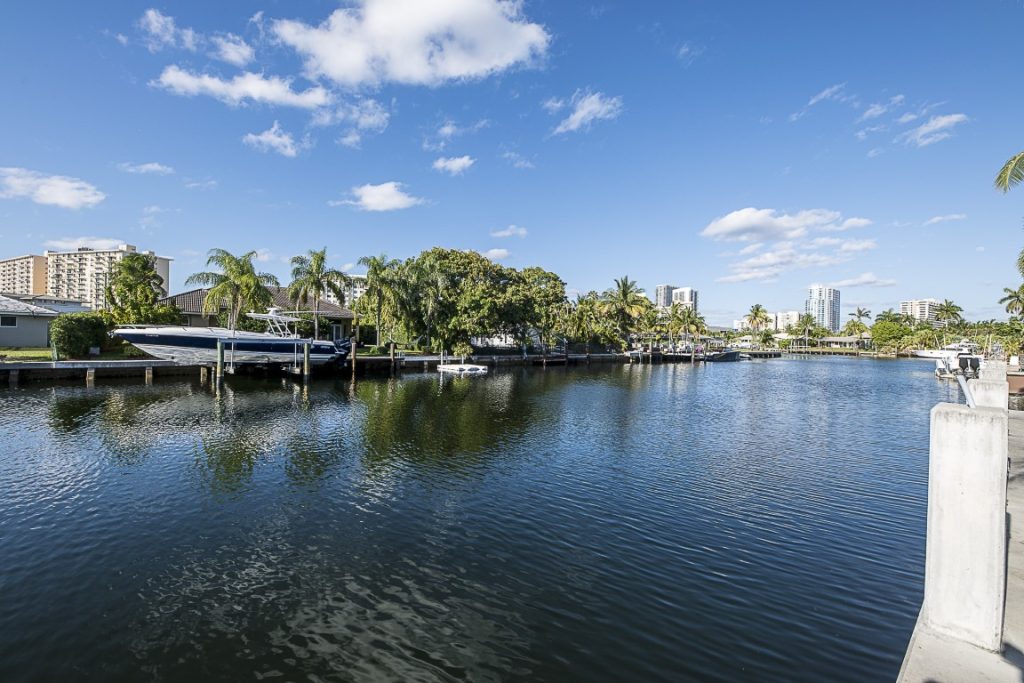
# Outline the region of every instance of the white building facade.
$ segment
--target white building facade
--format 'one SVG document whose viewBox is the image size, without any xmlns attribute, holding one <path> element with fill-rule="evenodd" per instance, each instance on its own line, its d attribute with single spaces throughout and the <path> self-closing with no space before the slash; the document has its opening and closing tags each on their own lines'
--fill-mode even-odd
<svg viewBox="0 0 1024 683">
<path fill-rule="evenodd" d="M 836 332 L 840 329 L 840 290 L 820 285 L 812 285 L 808 291 L 808 297 L 805 303 L 805 312 L 815 318 L 816 324 L 829 330 Z"/>
<path fill-rule="evenodd" d="M 929 298 L 927 299 L 902 301 L 900 304 L 900 313 L 904 315 L 908 315 L 919 321 L 926 321 L 933 325 L 937 325 L 937 307 L 939 303 L 936 299 Z"/>
<path fill-rule="evenodd" d="M 338 301 L 338 298 L 332 292 L 328 292 L 325 297 L 328 301 L 337 305 L 343 305 L 350 308 L 367 292 L 366 275 L 357 275 L 347 274 L 349 281 L 348 286 L 344 289 L 345 299 L 344 303 Z"/>
<path fill-rule="evenodd" d="M 699 291 L 690 287 L 675 288 L 671 294 L 671 303 L 676 303 L 689 308 L 699 315 Z"/>
<path fill-rule="evenodd" d="M 788 327 L 797 325 L 800 317 L 800 312 L 796 311 L 781 311 L 773 314 L 774 318 L 774 329 L 778 332 L 784 332 Z"/>
</svg>

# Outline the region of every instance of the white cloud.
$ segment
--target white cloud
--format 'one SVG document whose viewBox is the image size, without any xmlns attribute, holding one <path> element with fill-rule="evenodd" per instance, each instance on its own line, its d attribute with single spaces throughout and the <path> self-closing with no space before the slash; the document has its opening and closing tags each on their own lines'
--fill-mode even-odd
<svg viewBox="0 0 1024 683">
<path fill-rule="evenodd" d="M 535 164 L 516 152 L 510 151 L 502 154 L 502 158 L 508 161 L 514 168 L 523 169 L 531 169 L 535 168 Z"/>
<path fill-rule="evenodd" d="M 26 198 L 38 204 L 51 205 L 72 209 L 95 206 L 105 199 L 105 195 L 90 183 L 76 178 L 64 176 L 48 176 L 25 168 L 2 167 L 0 171 L 0 198 Z"/>
<path fill-rule="evenodd" d="M 840 288 L 849 288 L 865 286 L 874 287 L 884 287 L 896 285 L 896 280 L 878 278 L 873 272 L 866 272 L 855 277 L 830 283 L 829 287 Z"/>
<path fill-rule="evenodd" d="M 780 213 L 774 209 L 762 209 L 747 207 L 715 219 L 702 230 L 699 235 L 717 240 L 732 241 L 749 241 L 791 239 L 803 236 L 810 230 L 839 231 L 868 225 L 872 222 L 863 218 L 850 218 L 842 221 L 840 212 L 824 209 L 813 209 L 800 211 L 794 214 Z"/>
<path fill-rule="evenodd" d="M 951 137 L 953 128 L 961 123 L 967 122 L 969 118 L 964 114 L 958 113 L 932 117 L 925 123 L 898 136 L 895 141 L 914 145 L 920 148 L 927 146 Z"/>
<path fill-rule="evenodd" d="M 165 68 L 158 79 L 149 83 L 153 86 L 163 88 L 175 94 L 185 96 L 207 95 L 233 106 L 237 106 L 248 100 L 259 103 L 313 109 L 327 106 L 332 100 L 330 93 L 321 86 L 314 86 L 300 92 L 292 90 L 291 81 L 277 77 L 266 77 L 261 74 L 246 72 L 228 80 L 206 74 L 194 74 L 174 65 Z"/>
<path fill-rule="evenodd" d="M 748 255 L 756 252 L 760 250 L 764 245 L 764 243 L 758 242 L 747 245 L 738 251 L 740 255 Z"/>
<path fill-rule="evenodd" d="M 218 184 L 216 180 L 208 178 L 204 179 L 186 179 L 183 186 L 188 189 L 208 190 L 216 188 Z"/>
<path fill-rule="evenodd" d="M 846 252 L 858 252 L 877 248 L 878 245 L 874 239 L 863 239 L 861 240 L 848 240 L 842 243 L 839 251 Z"/>
<path fill-rule="evenodd" d="M 222 36 L 215 36 L 212 40 L 217 49 L 215 56 L 224 61 L 238 67 L 243 67 L 254 59 L 255 54 L 253 48 L 242 38 L 232 33 L 228 33 Z"/>
<path fill-rule="evenodd" d="M 273 253 L 270 249 L 264 248 L 260 248 L 255 250 L 256 254 L 255 257 L 256 261 L 261 262 L 269 262 L 273 257 Z"/>
<path fill-rule="evenodd" d="M 810 108 L 824 101 L 830 101 L 832 100 L 844 102 L 854 99 L 853 97 L 846 94 L 845 89 L 846 83 L 840 83 L 828 87 L 811 97 L 806 105 L 801 110 L 790 115 L 788 120 L 795 122 L 807 114 Z"/>
<path fill-rule="evenodd" d="M 963 220 L 967 218 L 967 214 L 949 214 L 945 215 L 937 215 L 927 220 L 922 224 L 925 226 L 929 226 L 943 222 Z"/>
<path fill-rule="evenodd" d="M 438 151 L 442 150 L 455 138 L 466 134 L 475 133 L 491 124 L 487 119 L 482 119 L 468 126 L 462 126 L 449 119 L 439 126 L 434 134 L 424 139 L 423 144 L 423 148 L 431 151 Z"/>
<path fill-rule="evenodd" d="M 190 51 L 195 51 L 201 38 L 190 28 L 178 28 L 173 17 L 168 16 L 155 9 L 151 8 L 146 10 L 138 21 L 138 25 L 145 35 L 144 40 L 148 49 L 152 52 L 156 52 L 166 47 L 181 47 Z"/>
<path fill-rule="evenodd" d="M 114 37 L 118 43 L 125 47 L 128 43 L 128 38 L 124 34 L 118 33 L 114 35 Z"/>
<path fill-rule="evenodd" d="M 676 52 L 676 58 L 688 66 L 691 64 L 705 52 L 705 46 L 689 42 L 685 42 Z"/>
<path fill-rule="evenodd" d="M 548 112 L 553 114 L 558 112 L 566 106 L 566 101 L 563 99 L 555 97 L 551 97 L 541 103 L 542 108 Z"/>
<path fill-rule="evenodd" d="M 116 238 L 104 238 L 92 236 L 84 236 L 82 237 L 65 237 L 44 242 L 45 247 L 55 250 L 70 251 L 82 248 L 89 248 L 99 250 L 109 250 L 116 249 L 120 244 L 124 244 L 123 240 Z"/>
<path fill-rule="evenodd" d="M 355 0 L 350 6 L 337 9 L 320 25 L 314 26 L 295 20 L 273 21 L 272 29 L 278 40 L 294 49 L 303 57 L 306 73 L 313 78 L 325 77 L 346 87 L 373 86 L 388 82 L 411 84 L 438 85 L 445 82 L 481 78 L 503 71 L 517 64 L 527 64 L 545 53 L 550 37 L 542 25 L 528 22 L 521 12 L 522 3 L 503 0 L 455 0 L 425 3 L 420 0 Z"/>
<path fill-rule="evenodd" d="M 337 143 L 350 148 L 357 148 L 361 145 L 362 138 L 361 134 L 356 130 L 350 130 L 337 139 Z"/>
<path fill-rule="evenodd" d="M 258 134 L 250 133 L 245 135 L 242 139 L 245 144 L 263 152 L 274 151 L 286 157 L 294 158 L 300 149 L 304 148 L 306 144 L 296 144 L 292 135 L 281 128 L 278 121 L 274 121 L 271 128 Z"/>
<path fill-rule="evenodd" d="M 807 248 L 816 248 L 836 246 L 840 245 L 843 241 L 843 239 L 831 237 L 819 237 L 809 241 L 806 245 Z"/>
<path fill-rule="evenodd" d="M 379 101 L 369 98 L 365 98 L 350 102 L 344 103 L 333 109 L 321 109 L 313 114 L 312 124 L 325 126 L 346 123 L 359 130 L 378 132 L 382 132 L 387 128 L 390 118 L 390 113 Z"/>
<path fill-rule="evenodd" d="M 518 237 L 523 238 L 527 236 L 528 232 L 526 228 L 514 225 L 510 225 L 503 229 L 491 231 L 490 235 L 497 238 Z"/>
<path fill-rule="evenodd" d="M 562 120 L 554 130 L 553 134 L 561 134 L 587 128 L 593 121 L 615 119 L 621 114 L 623 106 L 621 97 L 609 97 L 600 92 L 593 92 L 577 90 L 571 99 L 572 111 L 569 116 Z"/>
<path fill-rule="evenodd" d="M 875 147 L 868 151 L 866 155 L 869 158 L 874 158 L 881 154 L 884 151 L 880 148 Z"/>
<path fill-rule="evenodd" d="M 826 254 L 805 251 L 803 246 L 790 241 L 785 241 L 774 244 L 771 249 L 741 261 L 730 264 L 731 274 L 717 279 L 720 283 L 732 283 L 750 281 L 772 281 L 784 272 L 789 270 L 836 265 L 848 260 L 848 256 L 837 254 Z"/>
<path fill-rule="evenodd" d="M 143 208 L 143 213 L 146 215 L 153 215 L 166 212 L 168 210 L 163 208 L 158 205 L 150 205 Z"/>
<path fill-rule="evenodd" d="M 858 119 L 859 122 L 879 117 L 892 109 L 900 107 L 906 98 L 902 95 L 897 95 L 890 98 L 887 103 L 874 103 L 869 106 Z"/>
<path fill-rule="evenodd" d="M 402 190 L 402 184 L 394 181 L 389 181 L 378 185 L 368 184 L 351 188 L 353 199 L 327 202 L 331 206 L 344 205 L 354 206 L 364 211 L 389 211 L 409 208 L 424 203 L 423 199 L 412 196 Z"/>
<path fill-rule="evenodd" d="M 501 260 L 507 258 L 510 254 L 509 250 L 502 248 L 494 248 L 481 252 L 483 256 L 491 260 Z"/>
<path fill-rule="evenodd" d="M 134 164 L 129 162 L 122 162 L 117 165 L 118 169 L 124 172 L 135 174 L 146 174 L 169 175 L 175 172 L 173 168 L 156 162 L 151 162 L 138 164 Z"/>
<path fill-rule="evenodd" d="M 448 173 L 453 176 L 461 174 L 468 169 L 475 163 L 475 159 L 467 155 L 459 157 L 442 157 L 435 160 L 432 165 L 432 169 Z"/>
<path fill-rule="evenodd" d="M 979 246 L 975 247 L 975 249 L 976 252 L 983 252 L 985 251 L 985 247 L 983 246 Z"/>
</svg>

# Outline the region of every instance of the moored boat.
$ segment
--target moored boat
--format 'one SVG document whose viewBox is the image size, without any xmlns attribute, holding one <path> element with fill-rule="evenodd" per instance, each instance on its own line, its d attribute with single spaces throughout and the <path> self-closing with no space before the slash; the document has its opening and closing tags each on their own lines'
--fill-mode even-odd
<svg viewBox="0 0 1024 683">
<path fill-rule="evenodd" d="M 936 359 L 950 359 L 955 358 L 961 354 L 977 354 L 978 350 L 978 346 L 966 339 L 958 342 L 947 345 L 940 349 L 919 349 L 912 351 L 912 355 L 917 358 Z"/>
<path fill-rule="evenodd" d="M 704 360 L 707 362 L 735 362 L 741 360 L 741 352 L 737 350 L 725 349 L 723 350 L 706 354 Z"/>
<path fill-rule="evenodd" d="M 448 373 L 462 375 L 473 375 L 486 374 L 488 370 L 486 366 L 473 364 L 458 364 L 446 363 L 438 365 L 437 370 L 443 373 Z"/>
<path fill-rule="evenodd" d="M 274 308 L 267 314 L 247 313 L 250 318 L 265 321 L 268 326 L 268 332 L 249 332 L 216 327 L 163 326 L 121 326 L 111 333 L 156 358 L 184 363 L 207 364 L 217 363 L 219 342 L 223 345 L 225 362 L 232 364 L 282 364 L 303 362 L 305 345 L 309 345 L 310 364 L 317 365 L 333 362 L 343 363 L 351 350 L 350 340 L 326 341 L 300 337 L 290 332 L 287 326 L 301 319 L 279 314 Z"/>
</svg>

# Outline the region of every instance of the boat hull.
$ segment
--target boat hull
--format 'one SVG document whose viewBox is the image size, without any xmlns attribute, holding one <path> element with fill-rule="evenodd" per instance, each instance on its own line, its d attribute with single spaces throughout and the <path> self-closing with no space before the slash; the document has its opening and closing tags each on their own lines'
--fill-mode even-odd
<svg viewBox="0 0 1024 683">
<path fill-rule="evenodd" d="M 738 351 L 725 351 L 721 352 L 708 354 L 705 357 L 705 361 L 710 362 L 739 362 L 741 353 Z"/>
<path fill-rule="evenodd" d="M 232 364 L 297 364 L 303 362 L 305 344 L 310 344 L 310 364 L 321 365 L 330 362 L 343 362 L 348 354 L 348 343 L 337 345 L 331 342 L 313 341 L 308 339 L 279 337 L 271 334 L 248 333 L 231 336 L 229 331 L 219 334 L 209 327 L 201 333 L 189 333 L 177 329 L 142 328 L 114 330 L 113 334 L 152 356 L 181 363 L 210 364 L 217 362 L 217 343 L 222 340 L 224 348 L 224 362 Z"/>
</svg>

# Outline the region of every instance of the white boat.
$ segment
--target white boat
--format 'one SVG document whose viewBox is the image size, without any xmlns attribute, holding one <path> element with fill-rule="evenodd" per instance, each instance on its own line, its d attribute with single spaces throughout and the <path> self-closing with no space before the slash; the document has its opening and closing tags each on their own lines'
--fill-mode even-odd
<svg viewBox="0 0 1024 683">
<path fill-rule="evenodd" d="M 444 373 L 449 373 L 461 375 L 471 375 L 486 374 L 488 370 L 486 366 L 473 364 L 462 364 L 442 363 L 437 366 L 438 371 Z"/>
<path fill-rule="evenodd" d="M 941 349 L 919 349 L 912 352 L 913 356 L 920 358 L 935 359 L 952 359 L 961 354 L 977 355 L 979 346 L 967 340 L 947 345 Z"/>
<path fill-rule="evenodd" d="M 212 364 L 217 362 L 219 341 L 223 346 L 225 364 L 297 364 L 303 362 L 305 345 L 310 346 L 310 363 L 316 365 L 332 362 L 343 363 L 350 352 L 351 344 L 349 340 L 328 341 L 303 338 L 291 332 L 288 326 L 302 320 L 281 314 L 273 308 L 266 314 L 247 313 L 250 318 L 265 321 L 268 326 L 268 332 L 248 332 L 216 327 L 163 326 L 121 326 L 111 333 L 154 357 L 183 363 Z"/>
</svg>

